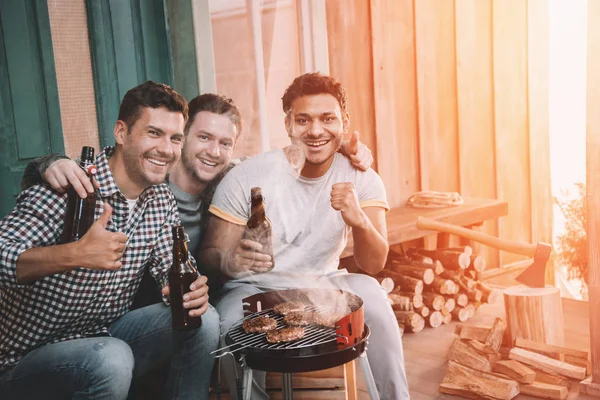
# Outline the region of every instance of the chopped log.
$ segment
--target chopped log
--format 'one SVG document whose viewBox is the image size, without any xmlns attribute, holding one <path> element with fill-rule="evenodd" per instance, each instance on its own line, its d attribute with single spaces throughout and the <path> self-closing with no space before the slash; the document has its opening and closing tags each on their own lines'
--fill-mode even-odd
<svg viewBox="0 0 600 400">
<path fill-rule="evenodd" d="M 440 261 L 436 260 L 433 262 L 433 266 L 434 272 L 436 275 L 441 275 L 445 269 L 444 269 L 443 265 Z"/>
<path fill-rule="evenodd" d="M 437 311 L 441 310 L 445 303 L 445 299 L 442 295 L 435 293 L 429 292 L 425 292 L 421 294 L 423 299 L 423 304 L 433 310 Z"/>
<path fill-rule="evenodd" d="M 450 348 L 448 355 L 448 360 L 482 371 L 491 372 L 491 364 L 488 358 L 468 344 L 469 342 L 456 338 Z"/>
<path fill-rule="evenodd" d="M 423 305 L 423 306 L 417 308 L 416 306 L 414 310 L 414 311 L 418 313 L 423 317 L 425 318 L 429 316 L 430 314 L 430 309 L 426 306 Z"/>
<path fill-rule="evenodd" d="M 469 310 L 464 307 L 457 307 L 453 310 L 452 310 L 451 314 L 453 317 L 453 319 L 455 319 L 461 322 L 465 322 L 466 321 L 470 318 L 470 314 Z"/>
<path fill-rule="evenodd" d="M 438 260 L 441 262 L 445 269 L 465 269 L 469 266 L 471 261 L 470 256 L 463 252 L 449 251 L 445 251 L 441 249 L 431 250 L 424 249 L 420 248 L 412 248 L 407 250 L 407 254 L 410 255 L 415 253 L 423 255 L 431 258 L 434 260 Z"/>
<path fill-rule="evenodd" d="M 429 326 L 433 328 L 437 328 L 442 325 L 443 321 L 443 316 L 440 311 L 432 311 L 426 320 L 427 320 L 428 327 Z"/>
<path fill-rule="evenodd" d="M 426 285 L 431 284 L 435 276 L 434 272 L 432 268 L 425 268 L 418 266 L 408 265 L 393 261 L 389 266 L 386 266 L 389 270 L 407 276 L 422 280 Z"/>
<path fill-rule="evenodd" d="M 450 313 L 447 314 L 442 316 L 442 323 L 445 325 L 449 324 L 452 320 L 452 314 Z"/>
<path fill-rule="evenodd" d="M 406 256 L 413 261 L 416 262 L 428 264 L 434 264 L 434 260 L 430 257 L 417 253 L 407 253 Z"/>
<path fill-rule="evenodd" d="M 473 317 L 473 316 L 478 306 L 476 305 L 481 303 L 476 303 L 470 302 L 464 308 L 468 310 L 469 314 L 469 318 Z"/>
<path fill-rule="evenodd" d="M 484 343 L 487 347 L 497 352 L 498 352 L 501 346 L 503 337 L 506 327 L 505 322 L 500 318 L 496 318 Z"/>
<path fill-rule="evenodd" d="M 472 289 L 474 290 L 469 290 L 465 292 L 469 300 L 475 302 L 481 302 L 483 297 L 483 292 L 477 289 Z"/>
<path fill-rule="evenodd" d="M 479 341 L 485 343 L 486 339 L 489 334 L 491 329 L 488 327 L 479 326 L 464 324 L 457 324 L 454 333 L 462 339 L 471 339 Z"/>
<path fill-rule="evenodd" d="M 501 296 L 501 292 L 497 290 L 492 289 L 487 285 L 482 282 L 477 281 L 477 289 L 482 292 L 482 297 L 480 301 L 490 304 L 494 304 L 499 301 Z"/>
<path fill-rule="evenodd" d="M 439 391 L 442 393 L 460 396 L 473 399 L 490 399 L 509 400 L 519 394 L 519 388 L 516 381 L 501 378 L 492 374 L 488 373 L 459 364 L 453 361 L 449 361 L 446 374 L 442 382 L 439 387 Z"/>
<path fill-rule="evenodd" d="M 566 387 L 544 383 L 538 382 L 534 382 L 530 384 L 525 384 L 519 385 L 520 393 L 526 395 L 534 397 L 538 397 L 546 399 L 558 400 L 562 400 L 566 399 L 569 393 L 568 389 Z"/>
<path fill-rule="evenodd" d="M 468 340 L 467 343 L 485 357 L 489 360 L 492 366 L 496 362 L 501 361 L 501 354 L 498 352 L 493 352 L 482 343 L 476 340 Z"/>
<path fill-rule="evenodd" d="M 441 294 L 453 294 L 455 289 L 456 285 L 453 281 L 448 279 L 444 279 L 438 276 L 435 276 L 432 282 L 428 287 L 428 291 L 430 291 Z"/>
<path fill-rule="evenodd" d="M 388 277 L 392 278 L 397 285 L 401 286 L 403 291 L 418 293 L 422 293 L 423 289 L 423 281 L 409 276 L 404 275 L 394 271 L 384 269 L 376 277 Z"/>
<path fill-rule="evenodd" d="M 496 372 L 501 373 L 507 376 L 516 380 L 521 383 L 530 384 L 534 382 L 536 373 L 533 370 L 517 361 L 513 360 L 507 360 L 505 361 L 498 361 L 492 365 L 492 372 Z"/>
<path fill-rule="evenodd" d="M 391 293 L 395 286 L 396 286 L 393 280 L 389 277 L 379 277 L 381 278 L 376 278 L 377 280 L 380 284 L 387 294 Z"/>
<path fill-rule="evenodd" d="M 576 357 L 571 355 L 564 355 L 564 361 L 570 364 L 586 368 L 586 374 L 591 374 L 591 362 L 589 359 L 585 358 Z"/>
<path fill-rule="evenodd" d="M 445 297 L 445 307 L 449 313 L 453 311 L 454 310 L 456 306 L 456 302 L 453 296 L 452 297 L 446 296 Z"/>
<path fill-rule="evenodd" d="M 535 381 L 555 385 L 563 386 L 567 388 L 571 388 L 571 381 L 566 377 L 560 375 L 552 371 L 542 367 L 538 366 L 529 366 L 529 368 L 533 370 L 536 374 Z"/>
<path fill-rule="evenodd" d="M 440 249 L 440 250 L 447 251 L 451 251 L 462 252 L 468 254 L 470 257 L 473 253 L 473 250 L 471 246 L 467 245 L 463 245 L 465 246 L 445 247 Z"/>
<path fill-rule="evenodd" d="M 388 294 L 388 298 L 391 303 L 394 310 L 409 311 L 413 310 L 413 305 L 410 298 L 406 296 L 404 296 L 393 294 Z"/>
<path fill-rule="evenodd" d="M 457 306 L 463 307 L 467 305 L 469 300 L 467 295 L 463 293 L 458 293 L 454 295 L 453 295 Z"/>
<path fill-rule="evenodd" d="M 589 356 L 588 352 L 544 343 L 520 338 L 515 339 L 515 346 L 544 354 L 553 358 L 558 358 L 557 354 L 563 354 L 566 356 L 571 356 L 575 358 L 582 358 L 587 360 Z"/>
<path fill-rule="evenodd" d="M 532 288 L 522 285 L 506 288 L 504 292 L 504 297 L 507 328 L 506 338 L 510 346 L 514 345 L 517 338 L 521 338 L 557 346 L 563 346 L 564 340 L 564 328 L 560 292 L 558 288 L 550 286 L 543 288 Z"/>
<path fill-rule="evenodd" d="M 407 330 L 412 332 L 417 333 L 423 330 L 425 323 L 424 319 L 418 314 L 413 311 L 403 311 L 395 310 L 394 313 L 397 319 L 398 323 L 404 326 Z"/>
<path fill-rule="evenodd" d="M 531 351 L 515 347 L 509 352 L 509 358 L 516 360 L 535 367 L 540 366 L 567 377 L 579 380 L 582 380 L 586 375 L 586 370 L 585 368 L 572 365 Z"/>
<path fill-rule="evenodd" d="M 509 353 L 511 349 L 512 348 L 506 347 L 501 347 L 499 351 L 499 352 L 501 355 L 501 359 L 504 360 L 508 360 L 509 358 Z"/>
<path fill-rule="evenodd" d="M 477 272 L 483 272 L 486 268 L 487 264 L 486 261 L 484 257 L 480 255 L 474 256 L 476 255 L 471 255 L 471 268 Z"/>
<path fill-rule="evenodd" d="M 423 299 L 422 294 L 417 293 L 405 292 L 400 291 L 393 294 L 395 294 L 401 295 L 399 296 L 404 296 L 409 298 L 414 308 L 419 308 L 423 306 Z"/>
</svg>

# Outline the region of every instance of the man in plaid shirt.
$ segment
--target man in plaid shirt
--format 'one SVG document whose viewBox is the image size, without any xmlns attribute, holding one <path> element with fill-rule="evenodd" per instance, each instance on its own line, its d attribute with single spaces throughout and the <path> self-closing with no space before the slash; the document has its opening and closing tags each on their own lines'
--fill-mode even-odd
<svg viewBox="0 0 600 400">
<path fill-rule="evenodd" d="M 57 246 L 62 231 L 67 196 L 40 184 L 19 195 L 16 207 L 0 223 L 0 388 L 0 399 L 56 398 L 126 399 L 132 378 L 145 372 L 160 362 L 172 358 L 166 392 L 169 398 L 207 399 L 213 361 L 209 353 L 217 347 L 219 335 L 219 317 L 208 303 L 206 277 L 200 277 L 193 283 L 185 305 L 191 315 L 202 316 L 202 328 L 190 331 L 172 331 L 170 308 L 162 303 L 130 311 L 130 306 L 146 267 L 161 286 L 163 295 L 168 298 L 167 274 L 172 262 L 171 227 L 180 223 L 175 199 L 164 182 L 169 169 L 180 157 L 187 110 L 185 100 L 170 87 L 149 81 L 130 90 L 124 97 L 114 129 L 116 148 L 106 148 L 96 159 L 99 198 L 96 207 L 96 221 L 80 241 Z"/>
</svg>

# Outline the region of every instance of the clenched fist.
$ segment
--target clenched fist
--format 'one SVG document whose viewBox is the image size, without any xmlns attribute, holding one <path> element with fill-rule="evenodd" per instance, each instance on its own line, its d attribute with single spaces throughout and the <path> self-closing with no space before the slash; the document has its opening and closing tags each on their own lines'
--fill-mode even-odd
<svg viewBox="0 0 600 400">
<path fill-rule="evenodd" d="M 364 226 L 366 216 L 360 207 L 359 201 L 353 183 L 347 182 L 337 183 L 332 185 L 331 198 L 331 204 L 334 209 L 341 212 L 342 217 L 347 226 L 354 227 Z"/>
</svg>

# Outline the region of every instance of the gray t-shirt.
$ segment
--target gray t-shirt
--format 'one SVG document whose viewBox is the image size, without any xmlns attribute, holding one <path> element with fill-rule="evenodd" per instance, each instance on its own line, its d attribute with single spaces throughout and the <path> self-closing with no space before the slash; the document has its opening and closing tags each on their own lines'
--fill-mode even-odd
<svg viewBox="0 0 600 400">
<path fill-rule="evenodd" d="M 195 196 L 184 191 L 173 183 L 169 181 L 168 186 L 173 193 L 176 200 L 182 224 L 190 240 L 188 244 L 188 251 L 195 256 L 200 240 L 201 221 L 202 215 L 201 209 L 202 205 L 202 201 L 200 196 Z"/>
<path fill-rule="evenodd" d="M 261 187 L 265 204 L 265 212 L 272 224 L 273 244 L 275 267 L 271 272 L 247 276 L 234 281 L 266 285 L 280 278 L 289 278 L 295 275 L 306 275 L 321 276 L 335 272 L 339 264 L 339 257 L 345 247 L 350 229 L 344 222 L 340 212 L 333 209 L 330 202 L 330 194 L 334 183 L 349 182 L 354 183 L 361 208 L 374 206 L 389 209 L 383 182 L 376 172 L 371 169 L 365 172 L 355 169 L 347 159 L 337 152 L 331 166 L 324 176 L 312 179 L 296 176 L 281 148 L 251 158 L 231 170 L 218 186 L 209 209 L 211 213 L 227 221 L 244 226 L 250 215 L 250 191 L 252 187 Z"/>
</svg>

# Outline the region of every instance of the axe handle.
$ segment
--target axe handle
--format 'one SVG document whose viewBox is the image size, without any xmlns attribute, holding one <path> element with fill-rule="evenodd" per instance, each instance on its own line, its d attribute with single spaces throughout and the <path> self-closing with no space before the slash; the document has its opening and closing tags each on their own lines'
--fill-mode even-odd
<svg viewBox="0 0 600 400">
<path fill-rule="evenodd" d="M 530 257 L 534 257 L 536 251 L 537 245 L 529 243 L 517 241 L 512 241 L 503 239 L 480 232 L 458 226 L 419 216 L 417 219 L 417 228 L 424 230 L 432 230 L 452 234 L 505 251 Z"/>
</svg>

